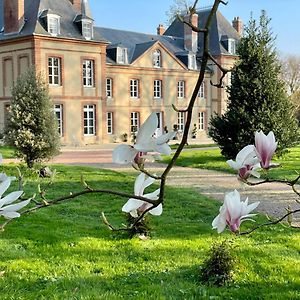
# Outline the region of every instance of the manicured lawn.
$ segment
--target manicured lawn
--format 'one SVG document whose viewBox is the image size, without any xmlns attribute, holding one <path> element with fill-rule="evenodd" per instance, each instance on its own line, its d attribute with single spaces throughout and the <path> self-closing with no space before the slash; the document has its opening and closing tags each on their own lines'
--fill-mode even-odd
<svg viewBox="0 0 300 300">
<path fill-rule="evenodd" d="M 177 165 L 187 167 L 216 170 L 234 174 L 237 172 L 230 168 L 226 162 L 226 160 L 221 154 L 219 149 L 206 149 L 204 150 L 194 150 L 183 152 L 181 154 L 177 161 Z M 297 176 L 297 172 L 300 172 L 300 145 L 289 149 L 290 152 L 279 158 L 275 158 L 271 161 L 281 164 L 281 167 L 272 169 L 268 172 L 270 177 L 275 179 L 293 179 Z M 168 162 L 171 158 L 168 157 L 164 158 L 164 162 Z"/>
<path fill-rule="evenodd" d="M 0 146 L 0 153 L 2 154 L 3 158 L 9 159 L 7 158 L 13 158 L 15 157 L 14 150 L 12 147 L 6 146 Z"/>
<path fill-rule="evenodd" d="M 211 230 L 211 221 L 218 212 L 220 203 L 204 197 L 189 189 L 168 188 L 163 215 L 159 217 L 151 217 L 150 222 L 152 230 L 151 239 L 143 241 L 136 238 L 128 239 L 125 234 L 112 233 L 101 223 L 100 215 L 103 210 L 112 224 L 120 226 L 127 221 L 120 210 L 126 199 L 108 195 L 89 195 L 67 203 L 41 210 L 33 214 L 24 216 L 8 225 L 0 237 L 0 277 L 1 299 L 147 299 L 300 299 L 300 231 L 279 226 L 260 230 L 249 236 L 235 237 L 228 233 L 220 235 Z M 218 288 L 200 284 L 198 279 L 199 269 L 212 242 L 229 237 L 235 241 L 235 253 L 240 257 L 234 283 L 226 287 Z M 55 184 L 49 189 L 49 197 L 62 195 L 81 190 L 79 175 L 83 174 L 91 186 L 99 188 L 108 188 L 131 192 L 133 188 L 134 178 L 114 172 L 88 168 L 57 166 L 58 174 Z M 37 179 L 33 175 L 24 188 L 28 194 L 35 192 L 38 184 L 45 185 L 47 180 Z M 11 176 L 14 170 L 11 166 L 5 168 Z"/>
</svg>

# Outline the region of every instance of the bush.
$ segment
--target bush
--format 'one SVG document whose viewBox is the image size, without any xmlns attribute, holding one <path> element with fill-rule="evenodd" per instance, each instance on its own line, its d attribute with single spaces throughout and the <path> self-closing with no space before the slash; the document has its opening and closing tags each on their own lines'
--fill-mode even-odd
<svg viewBox="0 0 300 300">
<path fill-rule="evenodd" d="M 47 86 L 41 75 L 37 75 L 34 69 L 30 69 L 18 79 L 12 90 L 12 98 L 10 110 L 10 117 L 5 132 L 5 139 L 8 145 L 15 147 L 17 156 L 25 160 L 27 166 L 31 168 L 35 162 L 51 158 L 59 152 L 60 143 L 60 139 L 58 131 L 58 124 L 53 109 L 53 104 L 49 96 Z"/>
<path fill-rule="evenodd" d="M 222 286 L 232 281 L 233 279 L 233 272 L 236 262 L 236 260 L 233 254 L 233 248 L 231 242 L 224 240 L 221 242 L 215 242 L 212 246 L 210 250 L 207 258 L 204 262 L 201 268 L 201 272 L 200 277 L 201 281 L 210 285 Z"/>
</svg>

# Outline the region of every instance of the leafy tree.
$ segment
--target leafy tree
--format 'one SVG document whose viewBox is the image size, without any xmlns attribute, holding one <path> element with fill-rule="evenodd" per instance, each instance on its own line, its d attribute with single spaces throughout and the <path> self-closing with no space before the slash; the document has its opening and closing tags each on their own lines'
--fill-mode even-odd
<svg viewBox="0 0 300 300">
<path fill-rule="evenodd" d="M 35 162 L 50 158 L 58 153 L 60 145 L 60 140 L 58 132 L 58 124 L 53 111 L 53 105 L 48 93 L 48 88 L 41 75 L 36 73 L 34 69 L 30 69 L 17 80 L 12 90 L 12 98 L 10 112 L 10 119 L 5 131 L 5 139 L 8 144 L 15 147 L 18 157 L 24 159 L 28 167 L 32 167 Z"/>
<path fill-rule="evenodd" d="M 233 157 L 245 146 L 253 143 L 254 131 L 261 130 L 267 133 L 272 130 L 278 142 L 278 147 L 279 153 L 288 147 L 293 145 L 298 139 L 297 131 L 298 127 L 297 122 L 294 116 L 294 108 L 288 97 L 284 83 L 280 78 L 280 64 L 274 49 L 274 39 L 270 31 L 269 24 L 270 20 L 263 11 L 261 15 L 258 27 L 256 21 L 251 18 L 248 25 L 245 30 L 245 36 L 241 40 L 237 50 L 240 58 L 232 75 L 232 83 L 228 90 L 229 94 L 228 107 L 224 115 L 220 116 L 216 115 L 211 120 L 209 133 L 214 140 L 220 145 L 223 155 L 229 158 Z"/>
</svg>

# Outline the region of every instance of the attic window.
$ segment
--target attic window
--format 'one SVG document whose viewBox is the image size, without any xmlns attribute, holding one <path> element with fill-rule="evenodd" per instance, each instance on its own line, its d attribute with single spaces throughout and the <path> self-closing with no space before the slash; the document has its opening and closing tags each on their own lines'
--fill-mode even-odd
<svg viewBox="0 0 300 300">
<path fill-rule="evenodd" d="M 160 68 L 161 66 L 161 54 L 160 50 L 155 50 L 153 53 L 153 66 L 157 68 Z"/>
<path fill-rule="evenodd" d="M 119 47 L 117 47 L 117 63 L 122 64 L 126 64 L 128 63 L 128 59 L 127 48 Z"/>
<path fill-rule="evenodd" d="M 51 14 L 48 14 L 47 17 L 47 30 L 52 36 L 56 36 L 60 34 L 60 16 Z"/>
<path fill-rule="evenodd" d="M 93 37 L 93 22 L 90 20 L 82 20 L 82 33 L 83 37 L 87 40 L 91 40 Z"/>
<path fill-rule="evenodd" d="M 197 69 L 196 56 L 195 54 L 188 54 L 188 69 L 192 70 L 196 70 Z"/>
<path fill-rule="evenodd" d="M 236 54 L 236 43 L 234 39 L 228 39 L 228 53 L 232 54 Z"/>
</svg>

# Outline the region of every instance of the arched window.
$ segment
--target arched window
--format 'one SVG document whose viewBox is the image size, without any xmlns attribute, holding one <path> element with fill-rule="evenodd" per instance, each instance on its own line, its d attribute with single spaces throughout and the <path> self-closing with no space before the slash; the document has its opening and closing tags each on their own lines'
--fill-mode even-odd
<svg viewBox="0 0 300 300">
<path fill-rule="evenodd" d="M 161 54 L 160 50 L 155 50 L 153 53 L 153 66 L 157 68 L 160 68 L 161 66 Z"/>
</svg>

